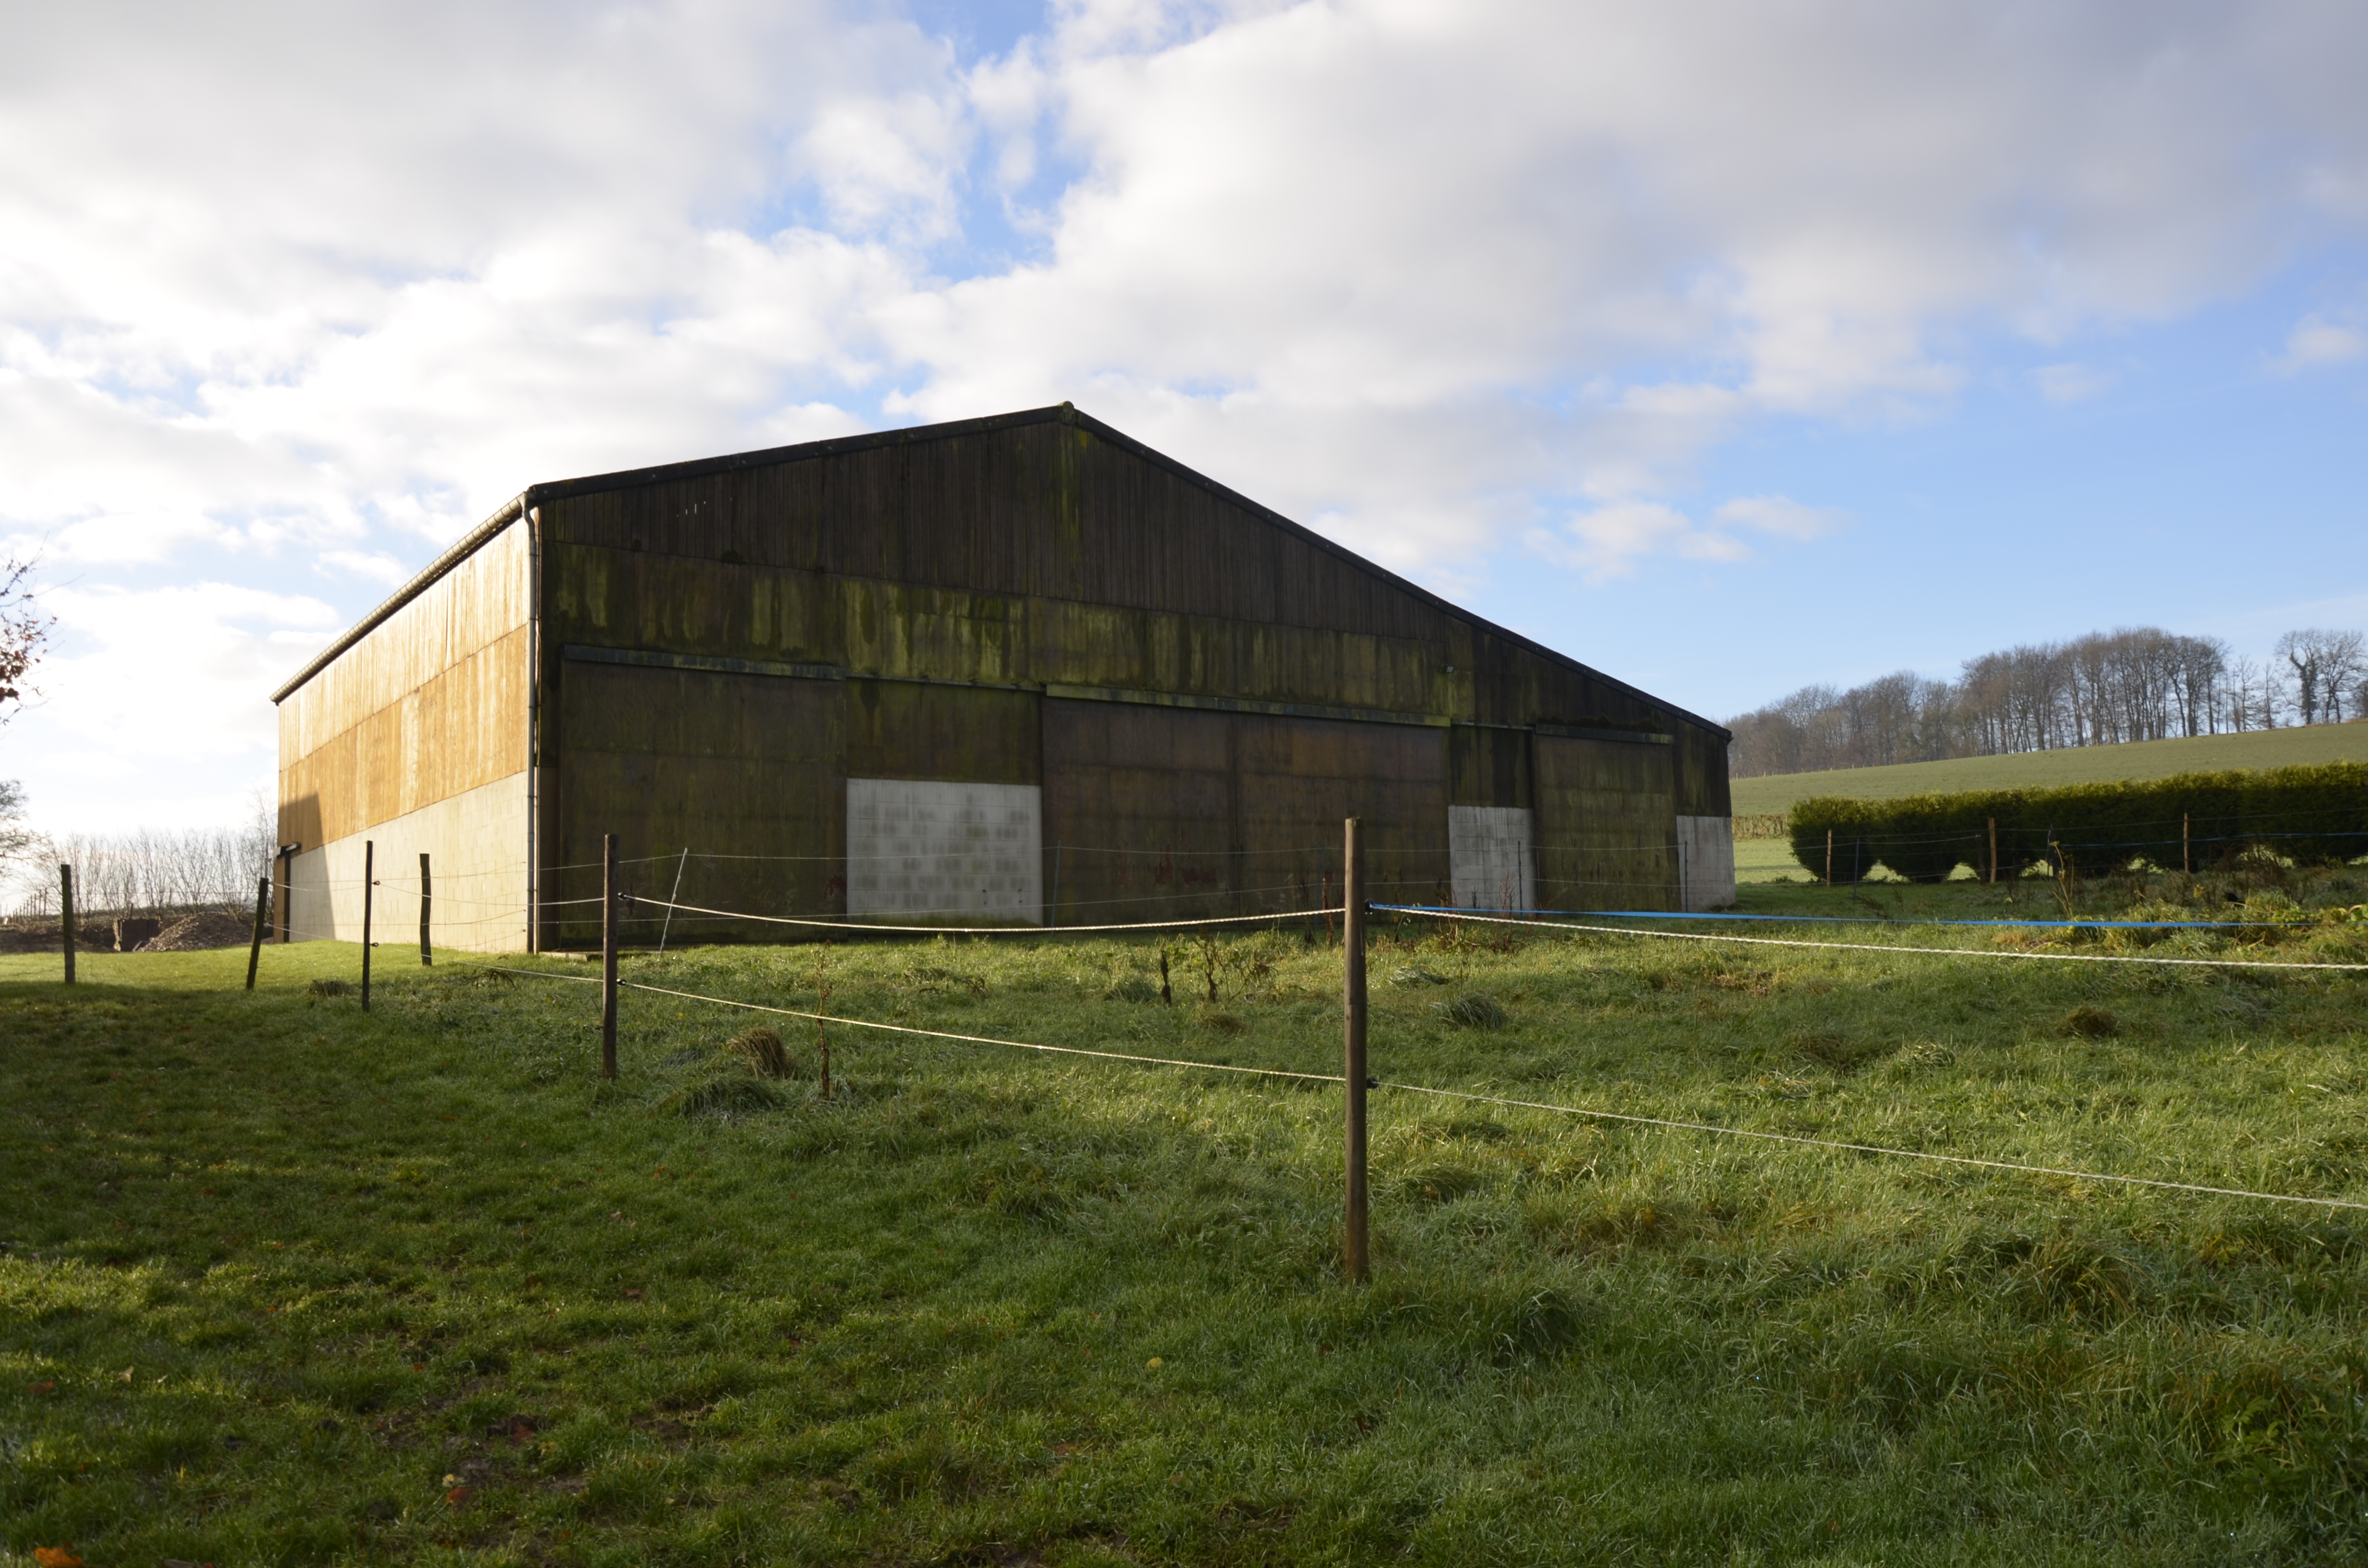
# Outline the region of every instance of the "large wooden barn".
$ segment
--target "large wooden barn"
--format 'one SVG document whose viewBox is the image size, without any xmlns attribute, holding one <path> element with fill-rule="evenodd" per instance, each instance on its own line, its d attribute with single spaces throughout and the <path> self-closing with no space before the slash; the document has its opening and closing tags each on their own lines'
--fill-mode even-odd
<svg viewBox="0 0 2368 1568">
<path fill-rule="evenodd" d="M 1372 897 L 1388 902 L 1572 910 L 1709 908 L 1733 899 L 1726 731 L 1462 610 L 1066 405 L 534 486 L 472 531 L 279 689 L 279 813 L 293 937 L 359 935 L 364 841 L 375 843 L 381 930 L 416 923 L 419 855 L 431 855 L 438 942 L 498 951 L 596 943 L 601 835 L 617 834 L 632 887 L 717 910 L 928 921 L 1076 924 L 1308 907 L 1338 888 L 1341 819 L 1365 819 Z M 676 916 L 671 937 L 754 934 L 749 925 Z"/>
</svg>

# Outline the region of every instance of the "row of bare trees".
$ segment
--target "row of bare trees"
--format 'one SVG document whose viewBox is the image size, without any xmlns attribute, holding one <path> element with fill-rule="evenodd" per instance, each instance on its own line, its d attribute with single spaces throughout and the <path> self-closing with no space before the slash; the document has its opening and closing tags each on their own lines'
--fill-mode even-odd
<svg viewBox="0 0 2368 1568">
<path fill-rule="evenodd" d="M 1930 680 L 1905 671 L 1846 690 L 1807 687 L 1762 709 L 1732 719 L 1731 770 L 1739 778 L 2334 722 L 2368 713 L 2368 644 L 2358 631 L 2302 631 L 2286 633 L 2265 662 L 2238 658 L 2219 640 L 2135 627 L 2065 642 L 2021 646 L 1966 661 L 1957 680 Z"/>
<path fill-rule="evenodd" d="M 259 802 L 251 819 L 235 826 L 180 829 L 142 829 L 120 834 L 42 835 L 20 833 L 8 864 L 9 901 L 14 915 L 37 917 L 56 915 L 59 905 L 58 865 L 74 867 L 77 909 L 94 915 L 154 915 L 216 907 L 240 908 L 252 904 L 258 877 L 268 873 L 277 847 L 276 823 Z"/>
</svg>

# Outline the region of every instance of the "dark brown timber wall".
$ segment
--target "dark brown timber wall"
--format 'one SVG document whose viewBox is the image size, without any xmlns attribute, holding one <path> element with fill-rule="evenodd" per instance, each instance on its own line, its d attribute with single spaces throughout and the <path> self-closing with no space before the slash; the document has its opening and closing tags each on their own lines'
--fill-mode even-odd
<svg viewBox="0 0 2368 1568">
<path fill-rule="evenodd" d="M 1057 919 L 1063 926 L 1183 914 L 1217 915 L 1314 907 L 1325 892 L 1338 893 L 1341 821 L 1351 814 L 1366 819 L 1369 870 L 1377 900 L 1429 902 L 1443 883 L 1447 788 L 1444 732 L 1434 729 L 1085 701 L 1047 700 L 1044 705 L 1044 829 L 1049 858 L 1057 846 Z"/>
<path fill-rule="evenodd" d="M 718 906 L 823 913 L 843 897 L 844 779 L 850 775 L 1042 784 L 1047 894 L 1055 844 L 1063 923 L 1155 892 L 1173 907 L 1287 903 L 1336 872 L 1339 817 L 1356 810 L 1374 822 L 1377 895 L 1429 899 L 1445 882 L 1447 804 L 1531 806 L 1538 814 L 1541 894 L 1557 907 L 1668 906 L 1676 897 L 1674 816 L 1728 813 L 1725 732 L 1458 611 L 1065 408 L 546 486 L 529 492 L 541 540 L 538 856 L 549 869 L 597 861 L 599 833 L 618 832 L 628 858 L 680 852 L 812 857 L 685 885 Z M 582 872 L 552 872 L 545 900 L 583 896 Z M 1541 726 L 1636 735 L 1635 741 L 1550 735 Z M 576 942 L 553 904 L 541 939 Z M 1121 848 L 1155 864 L 1121 868 Z"/>
</svg>

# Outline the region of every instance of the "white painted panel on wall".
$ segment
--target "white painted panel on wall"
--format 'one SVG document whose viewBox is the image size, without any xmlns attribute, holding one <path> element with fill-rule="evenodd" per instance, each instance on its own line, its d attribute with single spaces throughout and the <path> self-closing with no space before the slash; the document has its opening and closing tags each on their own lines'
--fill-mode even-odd
<svg viewBox="0 0 2368 1568">
<path fill-rule="evenodd" d="M 1691 912 L 1716 909 L 1733 904 L 1736 898 L 1736 872 L 1731 818 L 1725 816 L 1682 816 L 1676 817 L 1682 885 L 1681 907 Z"/>
<path fill-rule="evenodd" d="M 848 912 L 853 915 L 960 915 L 1042 925 L 1041 791 L 1037 786 L 851 778 L 848 782 Z"/>
<path fill-rule="evenodd" d="M 1534 908 L 1532 812 L 1524 808 L 1452 806 L 1448 809 L 1452 900 L 1461 908 Z"/>
</svg>

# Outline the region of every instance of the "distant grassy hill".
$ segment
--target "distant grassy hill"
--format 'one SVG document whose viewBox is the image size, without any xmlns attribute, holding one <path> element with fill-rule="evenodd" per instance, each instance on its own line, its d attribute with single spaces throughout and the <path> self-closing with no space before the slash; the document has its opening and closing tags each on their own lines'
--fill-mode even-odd
<svg viewBox="0 0 2368 1568">
<path fill-rule="evenodd" d="M 1733 786 L 1733 811 L 1739 816 L 1785 812 L 1799 799 L 1820 795 L 1878 799 L 1929 792 L 2059 786 L 2084 783 L 2155 778 L 2183 772 L 2255 769 L 2337 761 L 2368 761 L 2368 722 L 1862 768 L 1771 776 L 1736 780 Z"/>
</svg>

